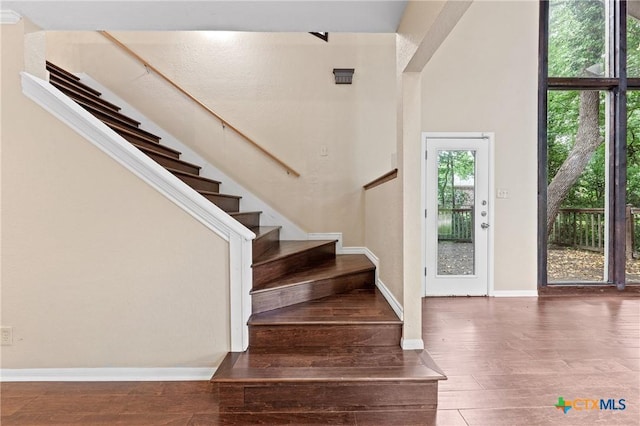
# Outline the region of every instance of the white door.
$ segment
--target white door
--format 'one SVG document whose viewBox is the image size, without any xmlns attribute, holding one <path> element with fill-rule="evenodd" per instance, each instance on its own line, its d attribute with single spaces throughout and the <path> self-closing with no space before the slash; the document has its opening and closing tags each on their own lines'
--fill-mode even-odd
<svg viewBox="0 0 640 426">
<path fill-rule="evenodd" d="M 425 161 L 426 198 L 425 203 L 425 239 L 426 269 L 425 296 L 464 296 L 469 295 L 480 296 L 488 294 L 490 220 L 492 212 L 489 194 L 489 138 L 481 136 L 475 137 L 433 137 L 425 135 L 426 156 Z"/>
</svg>

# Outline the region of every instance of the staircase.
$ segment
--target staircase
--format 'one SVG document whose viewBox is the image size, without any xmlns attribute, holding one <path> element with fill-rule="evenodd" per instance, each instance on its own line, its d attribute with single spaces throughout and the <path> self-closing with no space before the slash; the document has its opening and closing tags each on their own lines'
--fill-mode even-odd
<svg viewBox="0 0 640 426">
<path fill-rule="evenodd" d="M 82 83 L 78 77 L 47 61 L 51 84 L 64 93 L 140 150 L 256 234 L 253 244 L 253 263 L 252 314 L 249 320 L 249 349 L 243 353 L 233 352 L 228 354 L 211 380 L 219 394 L 220 412 L 291 412 L 385 410 L 436 410 L 438 380 L 446 379 L 425 351 L 403 351 L 399 345 L 402 329 L 402 323 L 375 286 L 375 267 L 365 255 L 336 255 L 336 241 L 282 241 L 279 226 L 260 226 L 260 212 L 240 211 L 240 196 L 220 193 L 220 182 L 199 176 L 200 166 L 180 160 L 180 152 L 160 144 L 160 138 L 140 128 L 140 123 L 120 113 L 120 108 L 102 99 L 99 92 Z"/>
</svg>

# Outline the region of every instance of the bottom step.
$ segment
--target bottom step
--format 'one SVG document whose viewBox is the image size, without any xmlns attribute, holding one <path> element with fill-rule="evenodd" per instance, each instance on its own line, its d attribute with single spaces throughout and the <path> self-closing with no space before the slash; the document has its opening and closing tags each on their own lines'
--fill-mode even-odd
<svg viewBox="0 0 640 426">
<path fill-rule="evenodd" d="M 426 351 L 404 351 L 400 348 L 381 347 L 366 347 L 322 348 L 312 347 L 279 352 L 252 350 L 242 353 L 229 353 L 211 381 L 218 386 L 220 410 L 227 412 L 260 411 L 358 411 L 381 410 L 429 410 L 437 408 L 437 395 L 438 381 L 447 378 L 439 370 Z"/>
</svg>

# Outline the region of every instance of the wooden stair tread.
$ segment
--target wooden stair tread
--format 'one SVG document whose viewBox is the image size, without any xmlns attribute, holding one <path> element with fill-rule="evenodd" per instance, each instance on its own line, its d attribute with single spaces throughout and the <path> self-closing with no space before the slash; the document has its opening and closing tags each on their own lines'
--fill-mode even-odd
<svg viewBox="0 0 640 426">
<path fill-rule="evenodd" d="M 227 213 L 236 220 L 249 229 L 256 227 L 260 225 L 260 217 L 262 213 L 261 211 L 228 211 Z"/>
<path fill-rule="evenodd" d="M 427 352 L 419 350 L 405 351 L 399 347 L 339 347 L 333 348 L 299 347 L 284 351 L 270 351 L 250 349 L 243 353 L 229 353 L 211 380 L 215 383 L 236 382 L 367 382 L 389 381 L 396 382 L 435 381 L 447 379 L 445 375 L 437 368 Z"/>
<path fill-rule="evenodd" d="M 72 80 L 65 76 L 58 73 L 50 73 L 50 81 L 56 80 L 55 81 L 72 87 L 76 90 L 81 91 L 87 94 L 87 96 L 94 97 L 102 97 L 102 93 L 92 88 L 77 80 Z"/>
<path fill-rule="evenodd" d="M 124 125 L 106 121 L 102 121 L 116 132 L 123 132 L 131 135 L 137 137 L 143 138 L 147 140 L 153 141 L 157 143 L 160 141 L 160 137 L 142 129 L 136 127 Z"/>
<path fill-rule="evenodd" d="M 97 117 L 101 119 L 110 119 L 126 125 L 132 126 L 137 128 L 141 123 L 136 120 L 129 117 L 119 112 L 116 112 L 110 109 L 106 108 L 101 108 L 94 104 L 82 99 L 77 99 L 74 101 L 82 106 Z"/>
<path fill-rule="evenodd" d="M 50 83 L 55 87 L 62 91 L 70 97 L 75 100 L 79 98 L 86 100 L 87 102 L 91 102 L 99 104 L 112 110 L 116 112 L 120 111 L 121 108 L 107 101 L 100 97 L 90 95 L 76 88 L 70 84 L 65 84 L 65 82 L 61 80 L 50 80 Z"/>
<path fill-rule="evenodd" d="M 283 227 L 279 226 L 261 226 L 257 227 L 253 227 L 249 229 L 256 234 L 256 236 L 255 240 L 257 240 L 264 237 L 270 233 L 281 229 Z"/>
<path fill-rule="evenodd" d="M 179 170 L 169 167 L 165 167 L 165 169 L 166 169 L 172 173 L 189 177 L 200 180 L 202 180 L 217 184 L 220 184 L 221 182 L 208 178 L 195 174 Z"/>
<path fill-rule="evenodd" d="M 203 195 L 213 195 L 218 197 L 222 197 L 232 199 L 236 199 L 238 200 L 242 198 L 241 196 L 226 194 L 221 193 L 217 192 L 200 190 L 198 192 Z"/>
<path fill-rule="evenodd" d="M 155 156 L 160 157 L 178 164 L 182 165 L 199 170 L 202 168 L 197 165 L 184 161 L 162 152 L 152 149 L 146 147 L 142 145 L 135 145 L 138 149 L 147 154 Z"/>
<path fill-rule="evenodd" d="M 297 271 L 262 285 L 252 290 L 251 294 L 258 293 L 271 290 L 275 288 L 279 288 L 303 284 L 326 279 L 335 278 L 356 273 L 375 270 L 375 265 L 364 255 L 337 255 L 334 259 L 330 259 L 320 264 L 316 265 L 313 269 L 302 271 Z"/>
<path fill-rule="evenodd" d="M 373 288 L 371 289 L 359 289 L 349 292 L 330 296 L 252 315 L 247 323 L 251 326 L 318 325 L 350 325 L 373 324 L 402 325 L 401 321 L 378 290 Z"/>
<path fill-rule="evenodd" d="M 81 79 L 80 78 L 66 70 L 56 65 L 49 61 L 46 61 L 46 68 L 48 71 L 56 73 L 60 75 L 63 75 L 72 80 L 78 81 Z"/>
<path fill-rule="evenodd" d="M 244 215 L 253 214 L 260 214 L 263 212 L 259 211 L 237 211 L 235 212 L 228 212 L 229 215 L 234 216 Z"/>
<path fill-rule="evenodd" d="M 173 149 L 157 143 L 144 140 L 132 140 L 134 141 L 129 141 L 131 144 L 139 148 L 143 148 L 147 150 L 152 151 L 156 154 L 163 154 L 167 156 L 171 157 L 175 159 L 180 159 L 181 152 L 177 151 Z M 198 174 L 193 176 L 199 176 Z"/>
<path fill-rule="evenodd" d="M 279 246 L 264 253 L 257 261 L 253 263 L 254 267 L 279 260 L 309 250 L 329 244 L 335 244 L 336 240 L 312 240 L 292 241 L 288 241 L 280 241 Z"/>
</svg>

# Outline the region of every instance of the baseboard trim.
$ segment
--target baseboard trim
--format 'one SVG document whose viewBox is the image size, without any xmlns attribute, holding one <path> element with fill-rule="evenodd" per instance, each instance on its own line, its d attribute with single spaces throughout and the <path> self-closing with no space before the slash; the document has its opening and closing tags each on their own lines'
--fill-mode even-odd
<svg viewBox="0 0 640 426">
<path fill-rule="evenodd" d="M 371 250 L 366 247 L 345 247 L 341 250 L 341 254 L 363 254 L 376 266 L 375 275 L 375 280 L 376 286 L 392 308 L 400 320 L 404 321 L 403 307 L 384 283 L 379 279 L 379 259 Z"/>
<path fill-rule="evenodd" d="M 398 317 L 402 321 L 404 320 L 403 313 L 403 308 L 401 304 L 397 300 L 388 288 L 382 281 L 378 279 L 376 283 L 377 288 L 378 288 Z"/>
<path fill-rule="evenodd" d="M 494 290 L 491 296 L 496 297 L 538 297 L 538 290 Z"/>
<path fill-rule="evenodd" d="M 424 341 L 421 339 L 407 339 L 401 338 L 401 346 L 403 350 L 423 350 L 424 348 Z"/>
<path fill-rule="evenodd" d="M 307 237 L 309 241 L 310 240 L 337 240 L 336 247 L 336 254 L 348 254 L 344 253 L 343 242 L 343 238 L 342 233 L 337 232 L 335 233 L 309 233 Z"/>
<path fill-rule="evenodd" d="M 344 247 L 341 254 L 363 254 L 376 266 L 376 272 L 379 268 L 379 259 L 371 250 L 366 247 Z"/>
<path fill-rule="evenodd" d="M 47 381 L 83 382 L 104 381 L 196 381 L 209 380 L 215 372 L 217 368 L 59 368 L 46 368 L 42 369 L 0 369 L 0 382 L 24 382 Z"/>
</svg>

